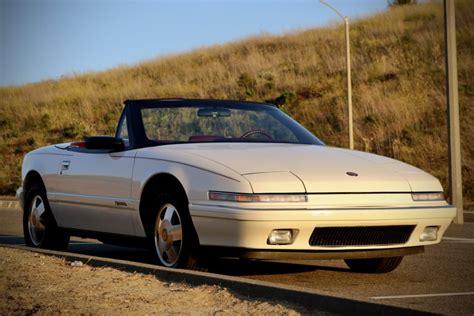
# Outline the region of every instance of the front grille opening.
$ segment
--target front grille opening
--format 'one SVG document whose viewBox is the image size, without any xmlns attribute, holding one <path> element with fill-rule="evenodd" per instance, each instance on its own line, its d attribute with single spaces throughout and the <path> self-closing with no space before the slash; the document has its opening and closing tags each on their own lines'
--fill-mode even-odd
<svg viewBox="0 0 474 316">
<path fill-rule="evenodd" d="M 391 245 L 407 243 L 416 225 L 397 225 L 393 226 L 369 226 L 347 227 L 316 227 L 313 232 L 308 243 L 312 246 L 324 246 L 328 247 L 351 246 Z"/>
</svg>

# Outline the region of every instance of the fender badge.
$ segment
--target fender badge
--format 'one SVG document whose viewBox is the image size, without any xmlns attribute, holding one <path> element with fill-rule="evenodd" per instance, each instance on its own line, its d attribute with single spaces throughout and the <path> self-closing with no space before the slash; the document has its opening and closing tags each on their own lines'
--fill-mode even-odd
<svg viewBox="0 0 474 316">
<path fill-rule="evenodd" d="M 349 172 L 351 171 L 345 173 L 347 174 L 347 175 L 356 177 L 359 175 L 357 173 L 353 172 Z"/>
</svg>

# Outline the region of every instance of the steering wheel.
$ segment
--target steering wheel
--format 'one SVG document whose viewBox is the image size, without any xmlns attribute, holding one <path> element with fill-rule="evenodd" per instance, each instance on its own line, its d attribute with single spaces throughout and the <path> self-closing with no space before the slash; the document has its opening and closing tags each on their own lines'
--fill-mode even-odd
<svg viewBox="0 0 474 316">
<path fill-rule="evenodd" d="M 242 139 L 247 138 L 252 136 L 258 134 L 265 136 L 268 140 L 273 140 L 273 138 L 267 133 L 262 130 L 256 129 L 252 130 L 250 130 L 246 132 L 239 137 Z"/>
</svg>

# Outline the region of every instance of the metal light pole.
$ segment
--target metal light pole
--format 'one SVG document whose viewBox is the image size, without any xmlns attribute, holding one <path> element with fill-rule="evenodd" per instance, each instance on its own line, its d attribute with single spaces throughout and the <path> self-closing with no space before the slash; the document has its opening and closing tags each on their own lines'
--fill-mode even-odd
<svg viewBox="0 0 474 316">
<path fill-rule="evenodd" d="M 354 149 L 353 132 L 352 103 L 351 67 L 350 54 L 350 49 L 349 26 L 349 18 L 346 16 L 344 16 L 337 10 L 332 6 L 323 0 L 320 0 L 320 2 L 328 7 L 336 13 L 344 22 L 345 28 L 346 50 L 346 56 L 347 78 L 347 95 L 348 117 L 348 121 L 349 143 L 349 148 Z"/>
<path fill-rule="evenodd" d="M 463 215 L 463 197 L 462 186 L 461 153 L 459 113 L 458 84 L 457 75 L 456 31 L 455 24 L 455 0 L 444 0 L 445 26 L 446 60 L 446 70 L 447 78 L 446 82 L 447 94 L 448 116 L 449 140 L 449 187 L 450 201 L 457 209 L 457 214 L 454 220 L 455 223 L 461 224 L 464 222 Z"/>
</svg>

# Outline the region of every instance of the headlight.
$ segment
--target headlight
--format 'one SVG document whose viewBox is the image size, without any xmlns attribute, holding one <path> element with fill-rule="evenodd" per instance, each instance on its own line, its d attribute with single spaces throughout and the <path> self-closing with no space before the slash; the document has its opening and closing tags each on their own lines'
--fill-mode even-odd
<svg viewBox="0 0 474 316">
<path fill-rule="evenodd" d="M 241 202 L 307 202 L 307 196 L 304 194 L 253 194 L 237 193 L 223 192 L 209 191 L 209 199 L 212 200 L 224 201 Z"/>
<path fill-rule="evenodd" d="M 412 193 L 412 197 L 413 201 L 444 201 L 445 199 L 444 193 L 442 192 L 420 192 L 416 193 Z"/>
</svg>

